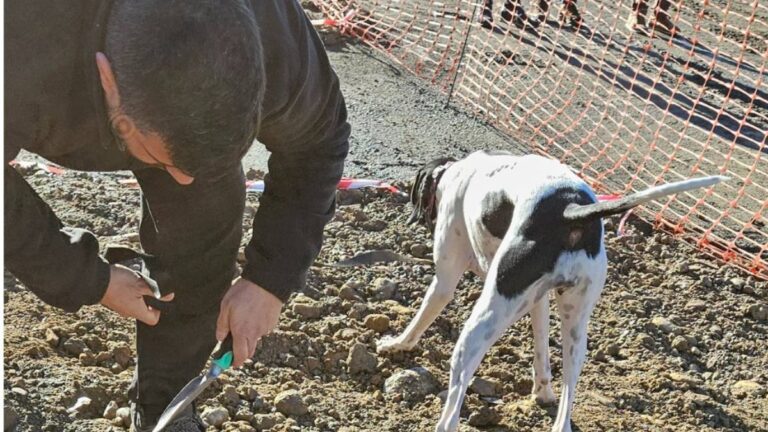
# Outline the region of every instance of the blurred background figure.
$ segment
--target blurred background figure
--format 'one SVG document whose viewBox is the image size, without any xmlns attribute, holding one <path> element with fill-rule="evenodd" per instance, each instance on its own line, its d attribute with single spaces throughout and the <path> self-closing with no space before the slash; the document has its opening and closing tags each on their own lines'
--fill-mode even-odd
<svg viewBox="0 0 768 432">
<path fill-rule="evenodd" d="M 523 28 L 528 22 L 528 18 L 522 6 L 520 5 L 518 0 L 505 0 L 502 8 L 501 15 L 502 20 L 512 23 L 519 28 Z M 576 5 L 576 0 L 564 0 L 559 15 L 559 20 L 564 23 L 568 23 L 575 28 L 581 24 L 582 19 Z M 489 29 L 493 29 L 493 0 L 483 0 L 483 9 L 478 20 L 482 27 Z M 550 0 L 536 0 L 538 15 L 535 20 L 530 20 L 530 25 L 537 26 L 544 22 L 548 13 L 550 4 Z"/>
<path fill-rule="evenodd" d="M 648 22 L 646 18 L 649 8 L 647 0 L 635 0 L 632 6 L 632 10 L 626 22 L 626 27 L 632 31 L 636 31 L 642 33 L 651 33 L 654 31 L 663 33 L 671 36 L 677 33 L 678 30 L 671 19 L 669 11 L 671 4 L 671 0 L 657 0 L 654 9 L 654 15 L 652 21 Z"/>
</svg>

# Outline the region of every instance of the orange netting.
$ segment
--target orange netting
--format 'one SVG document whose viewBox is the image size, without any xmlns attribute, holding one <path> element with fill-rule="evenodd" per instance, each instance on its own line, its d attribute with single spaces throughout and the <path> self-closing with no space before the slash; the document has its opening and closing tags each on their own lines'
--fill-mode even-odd
<svg viewBox="0 0 768 432">
<path fill-rule="evenodd" d="M 402 67 L 431 82 L 451 100 L 478 114 L 496 127 L 537 151 L 556 157 L 574 167 L 600 193 L 629 193 L 658 183 L 706 174 L 726 174 L 732 180 L 706 191 L 680 195 L 644 206 L 640 214 L 660 226 L 685 236 L 716 257 L 730 261 L 762 278 L 768 278 L 768 228 L 766 222 L 768 175 L 768 94 L 765 83 L 768 72 L 768 3 L 762 0 L 644 1 L 603 1 L 553 2 L 543 22 L 539 18 L 548 2 L 483 1 L 395 0 L 315 0 L 330 24 L 383 52 Z"/>
</svg>

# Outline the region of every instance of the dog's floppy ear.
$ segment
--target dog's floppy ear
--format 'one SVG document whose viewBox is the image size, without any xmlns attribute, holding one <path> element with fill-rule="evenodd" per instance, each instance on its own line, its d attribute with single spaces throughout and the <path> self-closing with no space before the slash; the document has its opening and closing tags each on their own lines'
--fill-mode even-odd
<svg viewBox="0 0 768 432">
<path fill-rule="evenodd" d="M 442 171 L 435 177 L 435 171 L 439 168 L 447 164 L 455 161 L 455 159 L 448 157 L 432 160 L 419 169 L 411 189 L 410 199 L 413 206 L 412 214 L 407 223 L 412 224 L 418 222 L 423 222 L 432 230 L 432 224 L 437 216 L 437 209 L 435 205 L 435 195 L 437 184 L 442 173 Z"/>
<path fill-rule="evenodd" d="M 422 185 L 426 176 L 425 167 L 421 167 L 417 173 L 410 191 L 410 201 L 413 207 L 412 213 L 407 223 L 409 225 L 416 223 L 420 220 L 423 210 L 420 204 L 421 198 L 421 191 Z"/>
</svg>

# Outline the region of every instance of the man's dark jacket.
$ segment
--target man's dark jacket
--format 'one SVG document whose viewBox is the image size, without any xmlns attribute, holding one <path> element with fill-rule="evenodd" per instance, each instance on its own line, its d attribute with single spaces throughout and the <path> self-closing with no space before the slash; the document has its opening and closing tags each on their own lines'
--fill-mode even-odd
<svg viewBox="0 0 768 432">
<path fill-rule="evenodd" d="M 157 169 L 157 174 L 119 149 L 111 133 L 95 60 L 96 52 L 104 50 L 105 33 L 111 1 L 53 1 L 28 0 L 7 2 L 5 8 L 5 260 L 8 269 L 44 301 L 70 311 L 101 300 L 109 282 L 109 266 L 99 255 L 98 241 L 86 230 L 65 227 L 48 206 L 8 163 L 23 149 L 69 168 L 88 171 L 145 170 L 149 178 L 167 175 Z M 266 187 L 253 225 L 253 236 L 246 249 L 247 262 L 242 275 L 284 300 L 304 283 L 309 266 L 319 252 L 323 227 L 333 214 L 335 186 L 342 172 L 350 128 L 346 121 L 346 110 L 337 80 L 318 37 L 297 2 L 253 0 L 249 3 L 260 28 L 266 77 L 262 124 L 258 138 L 271 152 Z M 199 284 L 217 279 L 212 274 L 220 273 L 217 284 L 233 276 L 230 252 L 217 254 L 215 243 L 192 255 L 182 253 L 196 239 L 185 239 L 173 244 L 164 264 L 172 274 L 163 291 L 175 291 L 179 286 Z M 211 231 L 218 229 L 215 216 L 189 219 L 189 224 L 210 224 Z M 242 228 L 236 225 L 222 242 L 238 243 Z M 207 179 L 197 177 L 193 186 L 204 189 Z M 195 226 L 190 231 L 205 231 L 208 226 Z M 205 299 L 194 300 L 196 310 Z M 225 264 L 215 257 L 227 257 Z"/>
</svg>

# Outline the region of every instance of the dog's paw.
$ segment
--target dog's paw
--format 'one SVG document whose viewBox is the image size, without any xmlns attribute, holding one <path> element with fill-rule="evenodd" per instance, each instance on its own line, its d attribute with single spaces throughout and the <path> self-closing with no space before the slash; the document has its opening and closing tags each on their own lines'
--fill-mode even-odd
<svg viewBox="0 0 768 432">
<path fill-rule="evenodd" d="M 377 342 L 376 347 L 377 353 L 389 353 L 401 351 L 406 351 L 412 348 L 403 342 L 400 337 L 385 336 Z"/>
<path fill-rule="evenodd" d="M 552 386 L 546 385 L 548 386 L 542 386 L 538 390 L 531 395 L 536 404 L 542 407 L 548 407 L 554 405 L 557 401 L 556 396 L 551 387 Z"/>
</svg>

